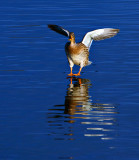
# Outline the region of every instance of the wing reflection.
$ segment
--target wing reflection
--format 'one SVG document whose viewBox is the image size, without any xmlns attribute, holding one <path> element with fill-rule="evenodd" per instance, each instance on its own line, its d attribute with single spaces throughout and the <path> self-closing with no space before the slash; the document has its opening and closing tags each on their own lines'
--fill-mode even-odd
<svg viewBox="0 0 139 160">
<path fill-rule="evenodd" d="M 75 133 L 77 134 L 81 134 L 81 129 L 82 128 L 83 129 L 83 133 L 82 134 L 86 137 L 99 137 L 103 140 L 108 140 L 114 138 L 116 133 L 115 132 L 115 127 L 117 123 L 115 116 L 117 113 L 116 108 L 114 105 L 110 104 L 92 103 L 92 98 L 93 97 L 89 96 L 89 91 L 92 90 L 92 85 L 90 81 L 91 80 L 86 79 L 76 78 L 70 78 L 70 83 L 67 88 L 64 105 L 55 105 L 54 109 L 49 109 L 48 117 L 49 119 L 49 127 L 56 126 L 55 131 L 51 132 L 51 134 L 59 135 L 73 136 L 75 132 L 75 130 L 80 129 Z M 76 127 L 71 124 L 75 123 Z M 70 140 L 72 139 L 73 140 L 71 137 Z"/>
</svg>

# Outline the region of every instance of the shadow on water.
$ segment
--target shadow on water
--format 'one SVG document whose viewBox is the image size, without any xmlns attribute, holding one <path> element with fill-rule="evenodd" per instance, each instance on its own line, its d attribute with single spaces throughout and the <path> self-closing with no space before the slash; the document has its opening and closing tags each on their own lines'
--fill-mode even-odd
<svg viewBox="0 0 139 160">
<path fill-rule="evenodd" d="M 80 137 L 83 135 L 83 136 L 88 137 L 100 137 L 102 141 L 103 140 L 109 140 L 115 138 L 116 134 L 116 131 L 115 126 L 117 126 L 117 121 L 116 116 L 117 112 L 118 114 L 116 106 L 112 104 L 105 104 L 93 102 L 93 98 L 89 94 L 90 90 L 92 90 L 93 86 L 90 80 L 89 79 L 75 78 L 70 78 L 70 83 L 67 87 L 67 91 L 65 97 L 65 101 L 64 105 L 55 105 L 54 108 L 50 109 L 49 110 L 47 114 L 49 130 L 49 135 L 53 135 L 54 136 L 56 140 L 66 140 L 64 139 L 73 140 L 78 137 L 79 139 L 78 134 L 81 134 Z M 70 137 L 67 138 L 67 136 L 72 136 L 69 138 Z"/>
</svg>

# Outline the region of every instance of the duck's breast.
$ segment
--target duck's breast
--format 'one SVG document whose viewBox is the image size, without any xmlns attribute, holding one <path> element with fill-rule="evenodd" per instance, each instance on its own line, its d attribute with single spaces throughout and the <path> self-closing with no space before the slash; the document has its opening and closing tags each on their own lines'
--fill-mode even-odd
<svg viewBox="0 0 139 160">
<path fill-rule="evenodd" d="M 67 43 L 65 47 L 65 50 L 68 58 L 70 58 L 73 62 L 74 64 L 79 65 L 82 63 L 82 64 L 86 61 L 88 61 L 88 56 L 89 54 L 88 49 L 84 44 L 80 43 L 74 44 L 76 45 L 72 45 L 69 43 Z"/>
</svg>

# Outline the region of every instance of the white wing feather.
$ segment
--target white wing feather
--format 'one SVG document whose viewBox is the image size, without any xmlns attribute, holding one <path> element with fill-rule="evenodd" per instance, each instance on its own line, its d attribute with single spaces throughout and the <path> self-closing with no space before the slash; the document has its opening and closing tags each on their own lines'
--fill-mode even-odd
<svg viewBox="0 0 139 160">
<path fill-rule="evenodd" d="M 100 40 L 101 40 L 113 37 L 114 36 L 119 32 L 119 29 L 105 28 L 103 29 L 98 29 L 87 33 L 84 37 L 82 41 L 83 44 L 87 47 L 88 47 L 89 50 L 91 46 L 93 40 L 97 40 L 95 41 Z"/>
</svg>

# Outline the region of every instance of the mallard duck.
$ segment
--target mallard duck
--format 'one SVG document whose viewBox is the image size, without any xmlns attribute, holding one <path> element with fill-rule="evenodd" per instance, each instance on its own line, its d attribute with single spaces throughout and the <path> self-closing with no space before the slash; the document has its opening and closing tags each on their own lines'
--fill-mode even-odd
<svg viewBox="0 0 139 160">
<path fill-rule="evenodd" d="M 89 61 L 89 51 L 93 40 L 95 40 L 97 41 L 113 37 L 114 36 L 119 32 L 119 29 L 107 28 L 99 29 L 91 31 L 85 34 L 85 35 L 80 43 L 76 43 L 75 40 L 75 36 L 73 32 L 70 32 L 62 27 L 61 26 L 49 24 L 48 27 L 52 30 L 65 36 L 68 37 L 70 42 L 67 42 L 65 46 L 65 50 L 69 64 L 71 73 L 67 75 L 70 76 L 80 76 L 80 75 L 82 68 L 86 66 L 91 64 L 93 62 Z M 77 74 L 73 74 L 73 72 L 72 72 L 74 64 L 80 66 L 79 72 Z"/>
</svg>

